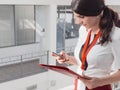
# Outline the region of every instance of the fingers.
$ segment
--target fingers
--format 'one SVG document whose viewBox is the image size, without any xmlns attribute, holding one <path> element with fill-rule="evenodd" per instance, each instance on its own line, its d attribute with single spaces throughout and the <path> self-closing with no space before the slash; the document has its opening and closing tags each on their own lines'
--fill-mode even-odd
<svg viewBox="0 0 120 90">
<path fill-rule="evenodd" d="M 65 55 L 67 54 L 63 51 L 58 54 L 54 52 L 53 51 L 51 55 L 55 57 L 56 57 L 57 61 L 60 63 L 64 63 L 66 60 Z"/>
<path fill-rule="evenodd" d="M 63 51 L 62 52 L 61 50 L 60 55 L 65 56 L 66 53 Z"/>
<path fill-rule="evenodd" d="M 52 52 L 52 56 L 63 59 L 65 58 L 62 54 L 58 54 L 54 52 Z"/>
</svg>

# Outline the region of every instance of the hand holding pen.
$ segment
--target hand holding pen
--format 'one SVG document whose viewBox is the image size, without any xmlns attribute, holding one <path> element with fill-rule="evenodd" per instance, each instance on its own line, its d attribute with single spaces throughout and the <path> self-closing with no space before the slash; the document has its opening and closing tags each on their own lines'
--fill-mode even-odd
<svg viewBox="0 0 120 90">
<path fill-rule="evenodd" d="M 52 56 L 56 57 L 57 61 L 62 64 L 63 63 L 67 62 L 68 61 L 70 60 L 68 59 L 67 58 L 67 54 L 66 53 L 62 51 L 62 52 L 59 53 L 61 54 L 58 54 L 54 52 L 52 52 Z"/>
</svg>

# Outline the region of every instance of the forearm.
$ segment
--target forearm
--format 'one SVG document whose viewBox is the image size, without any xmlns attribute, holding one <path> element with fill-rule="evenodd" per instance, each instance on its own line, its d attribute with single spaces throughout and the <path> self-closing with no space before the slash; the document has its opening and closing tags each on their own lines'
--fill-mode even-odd
<svg viewBox="0 0 120 90">
<path fill-rule="evenodd" d="M 113 83 L 120 81 L 120 70 L 118 70 L 118 71 L 109 76 L 102 78 L 101 79 L 101 84 L 100 82 L 101 87 L 103 85 L 105 85 Z"/>
</svg>

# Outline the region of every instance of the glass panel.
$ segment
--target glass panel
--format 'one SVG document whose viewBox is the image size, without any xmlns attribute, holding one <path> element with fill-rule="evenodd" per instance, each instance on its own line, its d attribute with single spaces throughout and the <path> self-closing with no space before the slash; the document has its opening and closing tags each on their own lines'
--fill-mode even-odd
<svg viewBox="0 0 120 90">
<path fill-rule="evenodd" d="M 72 10 L 71 12 L 71 7 L 69 6 L 58 6 L 57 9 L 58 16 L 57 19 L 57 52 L 58 52 L 65 49 L 65 39 L 77 38 L 79 34 L 78 30 L 80 26 L 80 25 L 75 24 L 74 20 L 74 16 Z"/>
<path fill-rule="evenodd" d="M 57 37 L 57 40 L 56 38 L 57 46 L 56 44 L 57 48 L 57 51 L 55 52 L 60 52 L 60 51 L 65 49 L 65 14 L 64 14 L 60 12 L 62 8 L 63 9 L 66 7 L 62 6 L 58 6 L 57 9 L 57 15 L 58 13 L 57 22 L 57 35 L 56 33 Z"/>
<path fill-rule="evenodd" d="M 65 43 L 64 45 L 65 41 L 65 36 L 63 26 L 64 28 L 64 19 L 58 19 L 57 26 L 57 40 L 56 38 L 57 42 L 57 52 L 61 52 L 60 51 L 65 49 Z"/>
<path fill-rule="evenodd" d="M 16 37 L 16 43 L 17 45 L 28 44 L 36 42 L 35 41 L 35 28 L 36 30 L 35 26 L 35 22 L 34 18 L 35 20 L 34 13 L 34 6 L 15 6 L 15 23 Z"/>
<path fill-rule="evenodd" d="M 41 46 L 41 48 L 44 48 L 45 44 L 44 46 L 45 42 L 44 44 L 44 39 L 46 36 L 45 37 L 46 25 L 48 24 L 46 24 L 48 20 L 49 19 L 45 16 L 47 15 L 48 17 L 47 12 L 49 7 L 46 5 L 37 5 L 35 6 L 35 10 L 36 14 L 35 12 L 36 22 L 36 42 L 39 42 Z"/>
<path fill-rule="evenodd" d="M 65 33 L 65 39 L 76 38 L 77 38 L 79 33 L 78 34 L 78 30 L 80 26 L 80 25 L 75 24 L 74 21 L 74 16 L 72 10 L 71 12 L 71 7 L 69 6 L 58 6 L 57 10 L 58 14 L 58 24 L 62 24 L 60 23 L 64 24 L 61 26 L 61 28 Z M 63 33 L 62 35 L 64 35 Z"/>
<path fill-rule="evenodd" d="M 0 47 L 11 46 L 15 44 L 14 41 L 14 18 L 13 15 L 14 17 L 13 12 L 13 6 L 9 5 L 9 6 L 4 5 L 0 5 Z"/>
</svg>

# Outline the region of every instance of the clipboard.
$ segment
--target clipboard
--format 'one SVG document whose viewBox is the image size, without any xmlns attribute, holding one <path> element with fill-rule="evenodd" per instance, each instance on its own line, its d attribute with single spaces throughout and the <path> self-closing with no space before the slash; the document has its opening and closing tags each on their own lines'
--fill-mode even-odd
<svg viewBox="0 0 120 90">
<path fill-rule="evenodd" d="M 44 68 L 52 70 L 66 75 L 74 78 L 84 79 L 86 78 L 82 76 L 73 71 L 66 67 L 62 66 L 49 65 L 43 64 L 39 64 L 39 66 Z"/>
</svg>

